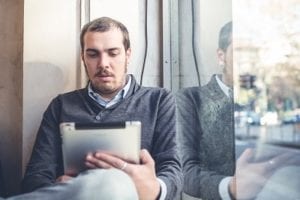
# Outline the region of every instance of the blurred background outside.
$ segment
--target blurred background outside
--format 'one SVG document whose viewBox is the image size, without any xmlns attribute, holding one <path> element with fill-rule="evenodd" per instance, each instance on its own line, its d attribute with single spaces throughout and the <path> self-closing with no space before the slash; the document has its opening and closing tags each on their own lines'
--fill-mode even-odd
<svg viewBox="0 0 300 200">
<path fill-rule="evenodd" d="M 234 32 L 234 54 L 235 78 L 235 114 L 236 136 L 240 138 L 258 138 L 263 137 L 271 142 L 277 142 L 294 146 L 299 147 L 300 143 L 300 39 L 300 0 L 289 0 L 283 1 L 277 0 L 249 1 L 245 0 L 235 1 L 233 16 L 235 21 Z"/>
</svg>

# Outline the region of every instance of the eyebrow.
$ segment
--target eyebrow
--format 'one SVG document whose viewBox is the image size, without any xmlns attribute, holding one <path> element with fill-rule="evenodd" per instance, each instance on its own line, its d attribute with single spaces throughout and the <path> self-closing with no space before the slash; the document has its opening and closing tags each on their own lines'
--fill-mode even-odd
<svg viewBox="0 0 300 200">
<path fill-rule="evenodd" d="M 95 49 L 90 48 L 85 50 L 87 51 L 85 52 L 91 52 L 98 53 L 99 51 Z"/>
<path fill-rule="evenodd" d="M 114 48 L 109 48 L 104 50 L 105 52 L 116 51 L 122 49 L 118 47 L 112 47 Z M 85 52 L 96 52 L 94 53 L 99 52 L 99 50 L 91 48 L 89 48 L 85 50 L 87 51 Z"/>
<path fill-rule="evenodd" d="M 113 47 L 115 48 L 110 48 L 104 51 L 120 51 L 122 49 L 118 47 Z"/>
</svg>

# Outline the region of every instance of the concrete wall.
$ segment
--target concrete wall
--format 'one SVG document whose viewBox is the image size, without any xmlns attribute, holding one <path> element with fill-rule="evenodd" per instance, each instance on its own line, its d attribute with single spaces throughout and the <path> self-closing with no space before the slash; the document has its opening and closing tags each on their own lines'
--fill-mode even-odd
<svg viewBox="0 0 300 200">
<path fill-rule="evenodd" d="M 201 64 L 201 83 L 202 85 L 206 83 L 210 80 L 212 74 L 217 73 L 221 73 L 222 69 L 218 65 L 217 60 L 217 56 L 216 52 L 218 47 L 218 40 L 219 32 L 222 26 L 226 23 L 232 20 L 232 0 L 221 0 L 200 1 L 200 9 L 199 13 L 200 13 L 199 27 L 200 37 L 199 44 Z"/>
<path fill-rule="evenodd" d="M 216 53 L 218 41 L 218 34 L 220 29 L 224 24 L 232 19 L 232 0 L 212 0 L 208 1 L 196 0 L 191 1 L 189 0 L 179 0 L 179 47 L 180 77 L 178 81 L 180 82 L 180 87 L 186 87 L 199 85 L 197 74 L 198 73 L 201 85 L 205 84 L 210 78 L 212 74 L 217 73 L 222 71 L 217 64 L 217 58 Z M 198 72 L 196 69 L 198 65 Z"/>
<path fill-rule="evenodd" d="M 77 30 L 79 25 L 78 9 L 78 1 L 70 0 L 50 0 L 27 0 L 24 6 L 24 71 L 23 122 L 23 170 L 24 170 L 30 156 L 37 131 L 43 114 L 51 99 L 61 93 L 74 90 L 78 83 L 77 74 L 80 73 L 80 64 L 78 64 L 79 40 L 79 35 Z"/>
<path fill-rule="evenodd" d="M 21 177 L 22 155 L 22 92 L 22 71 L 23 35 L 23 0 L 0 0 L 0 81 L 0 159 L 2 164 L 5 186 L 6 191 L 9 195 L 17 193 L 19 188 L 19 184 Z"/>
</svg>

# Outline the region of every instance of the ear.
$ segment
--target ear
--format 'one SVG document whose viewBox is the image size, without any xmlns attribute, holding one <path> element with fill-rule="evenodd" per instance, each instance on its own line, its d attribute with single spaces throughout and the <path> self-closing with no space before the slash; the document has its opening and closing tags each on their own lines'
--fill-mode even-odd
<svg viewBox="0 0 300 200">
<path fill-rule="evenodd" d="M 84 54 L 82 50 L 81 52 L 81 58 L 84 63 Z"/>
<path fill-rule="evenodd" d="M 127 64 L 129 63 L 131 56 L 131 48 L 128 48 L 126 51 L 126 58 L 128 63 Z"/>
<path fill-rule="evenodd" d="M 219 48 L 218 47 L 217 52 L 218 62 L 219 66 L 224 66 L 225 64 L 225 54 L 224 50 L 223 50 Z"/>
<path fill-rule="evenodd" d="M 82 50 L 81 52 L 81 56 L 82 62 L 84 66 L 86 74 L 87 76 L 88 74 L 88 73 L 85 61 L 84 56 L 84 54 Z"/>
</svg>

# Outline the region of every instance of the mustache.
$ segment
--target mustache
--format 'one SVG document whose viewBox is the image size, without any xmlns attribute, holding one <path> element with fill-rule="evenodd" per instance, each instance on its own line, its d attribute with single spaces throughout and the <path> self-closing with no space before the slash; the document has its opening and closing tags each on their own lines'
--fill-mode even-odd
<svg viewBox="0 0 300 200">
<path fill-rule="evenodd" d="M 94 75 L 97 76 L 113 76 L 113 73 L 110 72 L 106 69 L 101 69 Z"/>
</svg>

